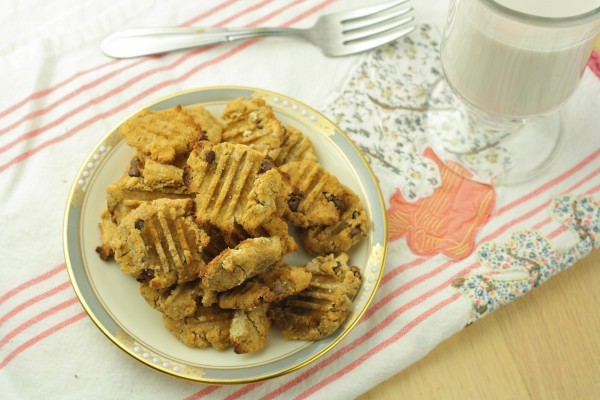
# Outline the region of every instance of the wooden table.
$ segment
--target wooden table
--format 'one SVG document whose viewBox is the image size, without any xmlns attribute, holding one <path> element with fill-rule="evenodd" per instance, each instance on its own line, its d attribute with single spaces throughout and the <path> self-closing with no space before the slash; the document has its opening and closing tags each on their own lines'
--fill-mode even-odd
<svg viewBox="0 0 600 400">
<path fill-rule="evenodd" d="M 359 400 L 440 399 L 448 400 L 491 399 L 600 399 L 600 250 L 596 250 L 592 255 L 554 277 L 535 290 L 475 323 L 442 343 L 423 359 L 361 396 Z M 595 46 L 600 55 L 600 38 Z"/>
</svg>

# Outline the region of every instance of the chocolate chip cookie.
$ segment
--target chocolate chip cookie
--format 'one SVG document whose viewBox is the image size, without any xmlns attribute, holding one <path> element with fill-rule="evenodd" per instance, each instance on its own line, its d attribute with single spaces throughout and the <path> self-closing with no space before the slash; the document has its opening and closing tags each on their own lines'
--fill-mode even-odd
<svg viewBox="0 0 600 400">
<path fill-rule="evenodd" d="M 248 309 L 256 307 L 264 303 L 271 303 L 298 293 L 307 288 L 311 280 L 312 274 L 303 267 L 280 264 L 246 281 L 240 285 L 220 294 L 219 299 L 219 305 L 221 308 L 244 309 Z"/>
<path fill-rule="evenodd" d="M 170 287 L 162 289 L 155 289 L 147 283 L 140 283 L 139 288 L 140 292 L 149 305 L 171 318 L 176 320 L 193 315 L 199 306 L 210 306 L 216 304 L 217 298 L 216 293 L 203 289 L 200 280 L 196 280 L 174 285 Z"/>
<path fill-rule="evenodd" d="M 306 251 L 313 256 L 328 254 L 339 254 L 347 251 L 363 239 L 367 235 L 368 223 L 366 213 L 362 204 L 357 197 L 350 197 L 345 205 L 345 208 L 340 216 L 340 220 L 330 225 L 318 225 L 305 228 L 299 228 L 298 233 L 301 244 Z"/>
<path fill-rule="evenodd" d="M 207 234 L 197 225 L 193 216 L 193 200 L 179 200 L 161 199 L 143 204 L 125 216 L 118 226 L 116 236 L 114 240 L 114 256 L 123 271 L 133 276 L 140 282 L 147 282 L 151 287 L 156 289 L 167 288 L 175 284 L 187 282 L 197 279 L 199 272 L 206 264 L 206 255 L 202 252 L 210 240 Z"/>
<path fill-rule="evenodd" d="M 260 237 L 245 240 L 233 249 L 228 249 L 224 251 L 218 256 L 204 266 L 200 271 L 200 275 L 202 283 L 205 288 L 219 292 L 228 290 L 242 283 L 247 279 L 252 277 L 268 269 L 281 260 L 285 254 L 285 249 L 281 240 L 277 237 Z"/>
<path fill-rule="evenodd" d="M 246 145 L 256 150 L 264 156 L 268 156 L 272 159 L 276 159 L 281 151 L 281 146 L 284 140 L 285 129 L 277 119 L 274 114 L 272 108 L 266 104 L 264 100 L 260 99 L 249 99 L 241 97 L 229 102 L 222 114 L 222 118 L 225 124 L 222 139 L 225 142 L 236 143 Z"/>
<path fill-rule="evenodd" d="M 272 323 L 267 315 L 269 304 L 265 304 L 248 310 L 235 310 L 234 316 L 230 328 L 230 339 L 235 353 L 240 354 L 255 352 L 263 348 L 267 343 L 269 329 Z"/>
<path fill-rule="evenodd" d="M 320 340 L 334 333 L 344 322 L 352 311 L 352 299 L 356 296 L 362 279 L 358 268 L 347 266 L 348 257 L 345 253 L 335 257 L 331 255 L 315 258 L 305 267 L 312 275 L 311 281 L 308 288 L 296 295 L 288 297 L 271 305 L 270 316 L 285 338 L 292 340 Z"/>
<path fill-rule="evenodd" d="M 178 339 L 189 347 L 200 348 L 212 347 L 221 351 L 231 347 L 230 330 L 234 314 L 232 310 L 224 310 L 214 306 L 206 307 L 202 306 L 197 308 L 194 314 L 181 319 L 173 319 L 166 315 L 163 315 L 163 322 L 167 329 Z"/>
<path fill-rule="evenodd" d="M 205 141 L 198 143 L 189 156 L 185 173 L 185 180 L 188 188 L 196 194 L 196 215 L 200 223 L 208 223 L 215 226 L 227 234 L 232 234 L 239 224 L 245 231 L 252 231 L 271 219 L 281 217 L 284 211 L 283 206 L 290 188 L 272 162 L 257 151 L 242 145 L 227 143 L 214 144 Z"/>
<path fill-rule="evenodd" d="M 172 108 L 158 111 L 145 109 L 124 122 L 118 130 L 128 144 L 155 161 L 162 163 L 170 163 L 178 156 L 190 151 L 194 143 L 198 141 L 203 134 L 200 126 L 180 105 Z"/>
<path fill-rule="evenodd" d="M 279 166 L 290 162 L 297 161 L 308 160 L 317 161 L 317 157 L 316 152 L 312 144 L 311 140 L 300 131 L 292 126 L 285 126 L 285 133 L 283 143 L 282 143 L 280 152 L 275 160 L 275 165 Z"/>
</svg>

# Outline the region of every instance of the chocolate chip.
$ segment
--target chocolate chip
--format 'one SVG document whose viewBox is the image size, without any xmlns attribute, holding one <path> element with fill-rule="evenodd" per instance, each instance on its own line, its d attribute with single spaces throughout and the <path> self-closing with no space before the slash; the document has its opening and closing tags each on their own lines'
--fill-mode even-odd
<svg viewBox="0 0 600 400">
<path fill-rule="evenodd" d="M 140 164 L 138 159 L 136 158 L 135 158 L 131 160 L 130 167 L 128 174 L 131 177 L 140 177 L 141 175 L 140 169 L 139 168 Z"/>
<path fill-rule="evenodd" d="M 205 130 L 200 130 L 199 135 L 200 135 L 199 138 L 200 141 L 208 141 L 209 139 Z"/>
<path fill-rule="evenodd" d="M 300 202 L 304 197 L 304 193 L 298 189 L 296 188 L 290 195 L 289 199 L 288 200 L 288 205 L 290 209 L 292 212 L 296 212 L 299 206 Z"/>
<path fill-rule="evenodd" d="M 352 238 L 360 234 L 361 234 L 361 229 L 360 231 L 359 227 L 356 227 L 352 229 L 350 233 L 350 237 L 352 237 Z"/>
<path fill-rule="evenodd" d="M 154 270 L 150 269 L 144 269 L 136 279 L 139 283 L 144 283 L 148 282 L 153 279 L 155 274 Z"/>
<path fill-rule="evenodd" d="M 345 201 L 336 197 L 336 196 L 332 194 L 327 192 L 323 192 L 323 194 L 326 198 L 329 201 L 333 202 L 336 208 L 341 211 L 343 211 L 347 208 Z"/>
<path fill-rule="evenodd" d="M 260 166 L 259 173 L 259 174 L 264 173 L 268 171 L 273 168 L 273 161 L 270 157 L 266 157 L 268 158 L 263 159 Z"/>
<path fill-rule="evenodd" d="M 139 219 L 135 221 L 134 224 L 135 229 L 139 230 L 143 230 L 142 229 L 144 225 L 144 220 Z"/>
<path fill-rule="evenodd" d="M 188 167 L 186 166 L 183 171 L 182 178 L 184 185 L 189 188 L 190 178 L 190 173 Z"/>
<path fill-rule="evenodd" d="M 302 199 L 295 197 L 291 197 L 288 201 L 288 205 L 290 209 L 292 212 L 296 212 L 299 206 L 300 200 Z"/>
<path fill-rule="evenodd" d="M 165 289 L 165 292 L 162 294 L 166 297 L 170 296 L 174 290 L 177 286 L 178 285 L 173 285 Z"/>
<path fill-rule="evenodd" d="M 114 254 L 113 250 L 103 245 L 104 246 L 97 246 L 95 250 L 99 255 L 102 260 L 107 261 L 111 260 L 113 258 Z"/>
<path fill-rule="evenodd" d="M 280 170 L 281 171 L 279 171 L 282 177 L 285 181 L 290 182 L 291 180 L 291 178 L 289 174 L 285 172 Z"/>
<path fill-rule="evenodd" d="M 356 219 L 357 218 L 359 213 L 357 212 L 359 211 L 355 210 L 352 213 L 352 219 Z"/>
<path fill-rule="evenodd" d="M 332 200 L 337 209 L 342 211 L 346 208 L 346 204 L 345 201 L 334 196 Z"/>
<path fill-rule="evenodd" d="M 205 155 L 205 161 L 208 163 L 212 163 L 214 162 L 216 157 L 216 153 L 212 150 L 210 149 L 206 151 L 204 155 Z"/>
</svg>

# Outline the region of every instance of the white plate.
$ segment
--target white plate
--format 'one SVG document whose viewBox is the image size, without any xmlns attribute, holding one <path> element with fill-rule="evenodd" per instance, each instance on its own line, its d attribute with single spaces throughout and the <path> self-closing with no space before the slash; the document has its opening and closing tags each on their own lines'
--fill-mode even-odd
<svg viewBox="0 0 600 400">
<path fill-rule="evenodd" d="M 94 250 L 100 243 L 99 218 L 101 211 L 106 208 L 105 193 L 107 185 L 117 180 L 128 167 L 133 151 L 117 134 L 118 126 L 106 134 L 91 152 L 78 174 L 71 190 L 64 223 L 64 245 L 66 261 L 73 286 L 82 304 L 92 320 L 109 339 L 134 358 L 151 367 L 171 375 L 200 382 L 221 384 L 253 382 L 281 375 L 300 368 L 322 356 L 340 342 L 356 324 L 371 302 L 382 275 L 387 249 L 387 228 L 385 208 L 381 192 L 375 177 L 362 155 L 345 134 L 329 120 L 311 108 L 289 97 L 259 89 L 242 87 L 210 87 L 183 92 L 155 101 L 145 107 L 152 109 L 166 109 L 179 104 L 183 106 L 202 105 L 218 117 L 229 100 L 239 97 L 262 98 L 273 108 L 276 115 L 284 125 L 292 125 L 309 137 L 316 149 L 320 163 L 360 197 L 367 211 L 369 225 L 368 236 L 350 251 L 350 263 L 360 267 L 363 275 L 363 284 L 354 302 L 354 311 L 342 327 L 329 337 L 315 342 L 283 340 L 276 327 L 271 328 L 268 345 L 256 353 L 239 355 L 230 350 L 192 349 L 179 342 L 163 325 L 161 314 L 149 306 L 139 293 L 136 281 L 121 271 L 116 263 L 102 261 Z M 309 259 L 300 251 L 287 257 L 286 262 L 299 263 Z"/>
</svg>

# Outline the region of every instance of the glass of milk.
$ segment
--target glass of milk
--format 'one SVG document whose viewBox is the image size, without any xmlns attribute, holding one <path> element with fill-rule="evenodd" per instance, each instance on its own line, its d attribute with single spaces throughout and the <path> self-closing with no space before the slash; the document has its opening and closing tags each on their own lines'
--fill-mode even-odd
<svg viewBox="0 0 600 400">
<path fill-rule="evenodd" d="M 428 116 L 429 144 L 439 158 L 454 170 L 476 181 L 495 184 L 514 184 L 528 179 L 539 173 L 557 153 L 561 146 L 562 130 L 560 107 L 571 96 L 578 86 L 597 37 L 600 33 L 600 0 L 452 0 L 440 53 L 445 79 L 438 84 L 431 94 Z"/>
</svg>

